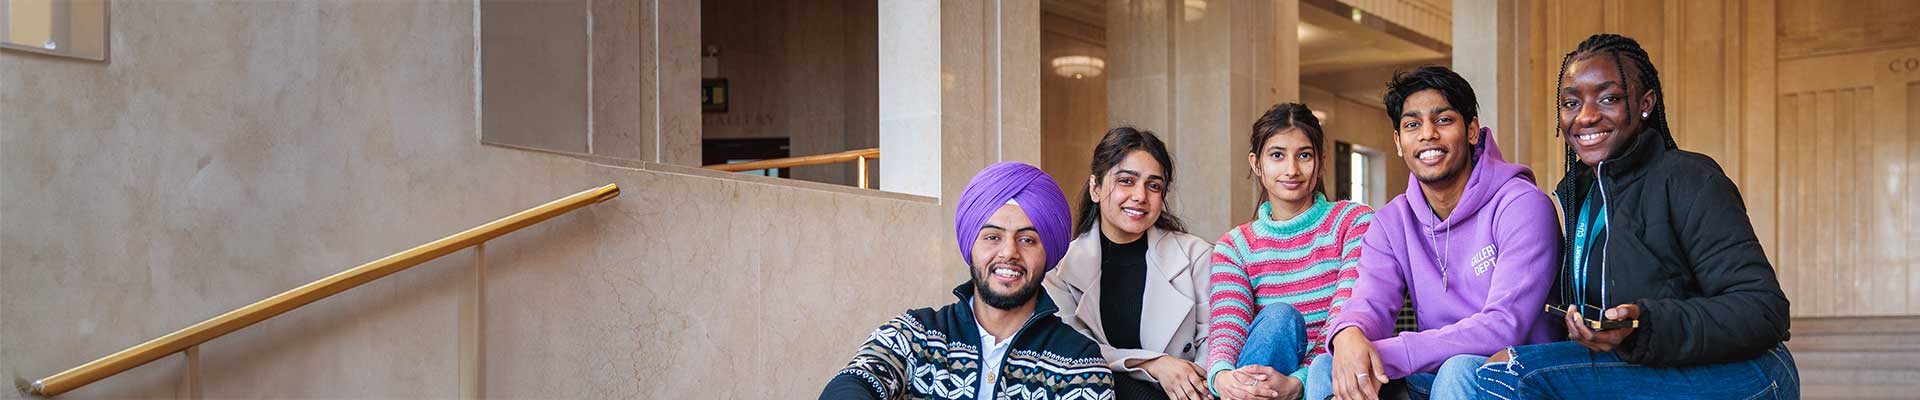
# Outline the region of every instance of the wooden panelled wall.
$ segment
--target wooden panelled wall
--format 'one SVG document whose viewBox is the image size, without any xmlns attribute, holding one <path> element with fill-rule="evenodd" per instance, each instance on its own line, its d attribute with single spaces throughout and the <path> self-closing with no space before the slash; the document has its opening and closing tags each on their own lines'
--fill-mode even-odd
<svg viewBox="0 0 1920 400">
<path fill-rule="evenodd" d="M 1531 132 L 1551 138 L 1527 149 L 1543 190 L 1554 185 L 1565 171 L 1562 140 L 1554 136 L 1552 96 L 1561 57 L 1591 33 L 1612 32 L 1635 38 L 1648 50 L 1662 78 L 1670 118 L 1680 147 L 1713 156 L 1739 184 L 1755 228 L 1789 295 L 1794 317 L 1920 315 L 1920 95 L 1920 2 L 1885 0 L 1834 2 L 1814 0 L 1606 0 L 1602 1 L 1543 1 L 1534 6 L 1532 64 L 1536 73 L 1525 100 L 1536 116 Z"/>
</svg>

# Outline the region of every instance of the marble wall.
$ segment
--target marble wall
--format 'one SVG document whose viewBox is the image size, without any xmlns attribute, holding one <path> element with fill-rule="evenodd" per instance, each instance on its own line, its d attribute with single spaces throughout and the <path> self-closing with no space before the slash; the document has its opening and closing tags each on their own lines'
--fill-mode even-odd
<svg viewBox="0 0 1920 400">
<path fill-rule="evenodd" d="M 8 51 L 0 57 L 0 285 L 0 374 L 41 377 L 312 280 L 570 193 L 610 182 L 623 186 L 622 196 L 344 293 L 202 345 L 195 367 L 178 354 L 70 393 L 65 398 L 198 397 L 448 398 L 745 398 L 804 397 L 825 382 L 873 327 L 908 307 L 950 302 L 947 290 L 966 276 L 954 257 L 945 209 L 936 198 L 864 191 L 832 185 L 742 176 L 619 157 L 573 156 L 481 145 L 475 1 L 342 2 L 115 1 L 110 63 L 79 62 Z M 674 164 L 686 137 L 698 137 L 695 110 L 662 107 L 636 121 L 636 153 Z M 662 0 L 625 12 L 640 33 L 697 15 L 697 4 Z M 639 99 L 692 99 L 693 90 L 641 80 Z M 979 165 L 996 158 L 976 148 L 936 148 Z M 665 69 L 644 52 L 631 61 L 636 70 Z M 947 130 L 949 141 L 986 135 L 979 130 Z"/>
<path fill-rule="evenodd" d="M 486 143 L 690 166 L 701 165 L 700 104 L 676 99 L 698 98 L 700 69 L 700 52 L 700 20 L 701 0 L 477 0 L 480 94 L 479 104 L 481 140 Z"/>
<path fill-rule="evenodd" d="M 1214 1 L 1199 9 L 1169 0 L 1109 0 L 1107 9 L 1108 93 L 1108 119 L 1111 124 L 1136 126 L 1160 132 L 1179 163 L 1181 186 L 1170 198 L 1169 205 L 1200 237 L 1214 238 L 1234 226 L 1251 219 L 1258 204 L 1256 188 L 1246 173 L 1247 138 L 1254 120 L 1274 103 L 1299 99 L 1298 27 L 1298 1 Z"/>
<path fill-rule="evenodd" d="M 1043 14 L 1041 44 L 1043 56 L 1036 67 L 1041 71 L 1042 157 L 1041 167 L 1052 176 L 1067 194 L 1077 217 L 1080 198 L 1085 194 L 1093 151 L 1108 129 L 1117 126 L 1108 124 L 1106 74 L 1077 78 L 1058 75 L 1048 62 L 1058 56 L 1083 55 L 1108 59 L 1108 54 L 1105 50 L 1102 29 L 1050 14 Z"/>
<path fill-rule="evenodd" d="M 1314 110 L 1324 112 L 1328 115 L 1321 122 L 1328 143 L 1324 144 L 1329 152 L 1333 147 L 1333 142 L 1340 141 L 1369 148 L 1379 152 L 1385 166 L 1383 188 L 1388 201 L 1407 190 L 1410 171 L 1405 161 L 1395 153 L 1395 139 L 1392 133 L 1394 124 L 1386 118 L 1384 107 L 1378 101 L 1366 102 L 1311 86 L 1302 86 L 1301 101 Z M 1330 165 L 1321 182 L 1329 188 L 1327 192 L 1330 196 L 1337 192 L 1330 186 L 1335 184 L 1334 168 Z M 1367 203 L 1376 208 L 1384 206 L 1384 202 Z M 1330 155 L 1327 159 L 1330 164 L 1333 159 Z"/>
<path fill-rule="evenodd" d="M 1540 67 L 1530 59 L 1532 32 L 1528 25 L 1535 3 L 1524 0 L 1461 0 L 1454 3 L 1454 37 L 1467 39 L 1453 42 L 1452 69 L 1461 75 L 1475 88 L 1479 110 L 1478 119 L 1482 126 L 1490 128 L 1508 161 L 1525 164 L 1538 154 L 1526 150 L 1540 146 L 1537 142 L 1557 142 L 1554 138 L 1531 134 L 1532 120 L 1538 115 L 1522 111 L 1537 109 L 1528 101 L 1537 99 L 1542 94 L 1526 84 L 1528 77 L 1536 76 L 1534 70 Z"/>
<path fill-rule="evenodd" d="M 727 113 L 702 113 L 702 139 L 782 137 L 790 139 L 792 157 L 878 147 L 876 1 L 824 0 L 773 2 L 746 0 L 705 0 L 702 5 L 702 45 L 719 49 L 718 77 L 728 79 L 730 103 Z M 857 173 L 852 162 L 793 168 L 790 178 L 854 186 Z"/>
<path fill-rule="evenodd" d="M 1026 1 L 984 2 L 951 0 L 936 2 L 880 2 L 879 7 L 879 112 L 882 190 L 955 199 L 975 172 L 997 160 L 1017 161 L 1041 164 L 1040 71 L 1031 67 L 1040 60 L 1040 4 Z"/>
</svg>

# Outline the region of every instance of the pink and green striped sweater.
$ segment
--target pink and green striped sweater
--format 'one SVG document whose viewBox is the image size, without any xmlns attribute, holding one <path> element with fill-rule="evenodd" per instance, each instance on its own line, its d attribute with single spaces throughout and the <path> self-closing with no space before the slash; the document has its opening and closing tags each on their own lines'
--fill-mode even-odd
<svg viewBox="0 0 1920 400">
<path fill-rule="evenodd" d="M 1304 377 L 1304 363 L 1325 351 L 1322 329 L 1349 296 L 1358 277 L 1357 264 L 1361 249 L 1361 240 L 1374 214 L 1368 206 L 1346 201 L 1330 202 L 1316 193 L 1314 203 L 1308 210 L 1287 221 L 1271 220 L 1271 203 L 1262 203 L 1255 219 L 1228 232 L 1216 243 L 1211 263 L 1209 299 L 1211 312 L 1210 333 L 1207 343 L 1208 377 L 1232 368 L 1242 352 L 1251 320 L 1266 306 L 1285 303 L 1294 306 L 1305 318 L 1308 350 L 1294 376 Z"/>
</svg>

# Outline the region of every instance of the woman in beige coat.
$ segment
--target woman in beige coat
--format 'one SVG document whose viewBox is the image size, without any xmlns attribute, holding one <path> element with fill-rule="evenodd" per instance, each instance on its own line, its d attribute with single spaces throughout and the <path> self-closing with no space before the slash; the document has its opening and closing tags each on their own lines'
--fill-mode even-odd
<svg viewBox="0 0 1920 400">
<path fill-rule="evenodd" d="M 1076 237 L 1063 259 L 1045 280 L 1046 290 L 1059 307 L 1059 318 L 1099 344 L 1115 379 L 1114 387 L 1117 398 L 1175 399 L 1186 400 L 1210 398 L 1201 361 L 1208 317 L 1206 299 L 1212 243 L 1186 232 L 1177 218 L 1164 210 L 1164 201 L 1173 181 L 1173 165 L 1164 144 L 1150 132 L 1123 127 L 1108 131 L 1096 149 L 1075 229 Z"/>
</svg>

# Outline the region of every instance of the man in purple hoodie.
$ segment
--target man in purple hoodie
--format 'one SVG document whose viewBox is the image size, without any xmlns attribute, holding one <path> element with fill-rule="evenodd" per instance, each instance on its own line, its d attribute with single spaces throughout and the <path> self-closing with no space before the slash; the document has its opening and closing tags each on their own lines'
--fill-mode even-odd
<svg viewBox="0 0 1920 400">
<path fill-rule="evenodd" d="M 1504 161 L 1492 135 L 1478 124 L 1476 99 L 1469 84 L 1453 71 L 1433 65 L 1396 75 L 1383 99 L 1388 115 L 1395 123 L 1396 150 L 1413 172 L 1408 190 L 1377 211 L 1372 228 L 1364 235 L 1355 292 L 1328 326 L 1330 353 L 1313 361 L 1306 392 L 1309 398 L 1373 399 L 1388 380 L 1404 378 L 1411 398 L 1473 398 L 1475 370 L 1494 353 L 1513 345 L 1549 342 L 1560 337 L 1553 318 L 1546 318 L 1542 305 L 1555 277 L 1561 239 L 1552 201 L 1538 189 L 1529 168 Z M 1403 293 L 1411 298 L 1419 330 L 1395 334 L 1393 325 L 1403 303 Z"/>
</svg>

